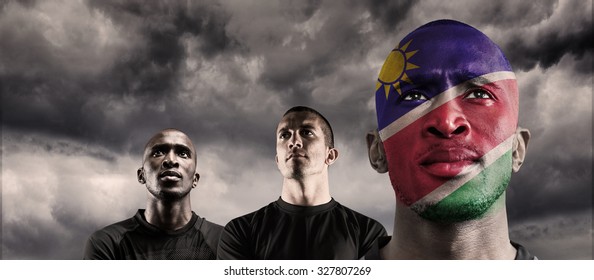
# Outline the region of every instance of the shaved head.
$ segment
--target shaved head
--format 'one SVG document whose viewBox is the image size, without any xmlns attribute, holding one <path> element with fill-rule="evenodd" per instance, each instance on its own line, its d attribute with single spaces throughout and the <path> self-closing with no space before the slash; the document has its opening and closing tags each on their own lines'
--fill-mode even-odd
<svg viewBox="0 0 594 280">
<path fill-rule="evenodd" d="M 194 145 L 192 141 L 190 139 L 183 131 L 173 128 L 168 128 L 160 131 L 155 134 L 149 139 L 145 145 L 143 155 L 143 162 L 144 162 L 146 158 L 148 153 L 150 153 L 150 147 L 152 147 L 158 139 L 162 138 L 167 135 L 176 135 L 187 140 L 188 145 L 192 152 L 192 154 L 195 154 L 196 150 Z M 195 162 L 197 165 L 197 161 L 195 157 Z"/>
</svg>

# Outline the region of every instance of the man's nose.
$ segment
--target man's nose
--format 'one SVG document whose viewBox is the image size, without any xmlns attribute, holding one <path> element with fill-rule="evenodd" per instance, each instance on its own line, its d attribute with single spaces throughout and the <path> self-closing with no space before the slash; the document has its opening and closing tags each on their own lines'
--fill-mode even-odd
<svg viewBox="0 0 594 280">
<path fill-rule="evenodd" d="M 443 138 L 451 138 L 469 135 L 471 127 L 466 116 L 460 107 L 456 102 L 456 100 L 452 100 L 452 101 L 445 103 L 428 114 L 427 119 L 424 125 L 423 132 L 424 136 Z"/>
<path fill-rule="evenodd" d="M 163 167 L 166 168 L 171 168 L 178 167 L 179 165 L 176 153 L 172 151 L 168 153 L 167 153 L 162 163 Z"/>
<path fill-rule="evenodd" d="M 291 137 L 289 141 L 289 149 L 298 148 L 302 148 L 303 146 L 301 137 L 298 133 L 294 133 Z"/>
</svg>

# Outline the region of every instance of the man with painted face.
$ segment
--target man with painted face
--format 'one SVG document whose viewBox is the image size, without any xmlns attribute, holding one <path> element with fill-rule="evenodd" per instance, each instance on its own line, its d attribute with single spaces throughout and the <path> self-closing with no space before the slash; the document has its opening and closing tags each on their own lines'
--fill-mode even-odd
<svg viewBox="0 0 594 280">
<path fill-rule="evenodd" d="M 88 240 L 84 252 L 84 259 L 215 259 L 222 226 L 210 222 L 200 217 L 191 210 L 190 191 L 197 186 L 200 176 L 196 171 L 196 151 L 193 144 L 186 134 L 176 129 L 166 129 L 153 136 L 145 146 L 142 165 L 137 172 L 137 179 L 141 184 L 145 184 L 147 191 L 146 209 L 139 209 L 134 217 L 108 226 L 92 234 Z"/>
<path fill-rule="evenodd" d="M 393 236 L 381 239 L 368 258 L 396 259 L 534 259 L 524 247 L 509 240 L 505 202 L 505 194 L 512 172 L 518 171 L 523 162 L 530 133 L 518 125 L 518 90 L 515 76 L 509 63 L 498 46 L 485 35 L 471 26 L 451 20 L 438 20 L 422 26 L 410 33 L 390 52 L 380 72 L 376 86 L 376 105 L 378 129 L 367 134 L 370 164 L 380 173 L 388 172 L 396 197 L 396 209 Z"/>
<path fill-rule="evenodd" d="M 329 193 L 328 168 L 338 159 L 338 151 L 335 147 L 332 129 L 328 121 L 318 112 L 308 107 L 298 106 L 290 109 L 284 114 L 276 130 L 276 163 L 283 177 L 282 193 L 279 199 L 256 211 L 235 219 L 227 224 L 219 242 L 218 259 L 360 259 L 367 253 L 377 238 L 386 235 L 384 227 L 376 221 L 344 206 L 334 200 Z"/>
</svg>

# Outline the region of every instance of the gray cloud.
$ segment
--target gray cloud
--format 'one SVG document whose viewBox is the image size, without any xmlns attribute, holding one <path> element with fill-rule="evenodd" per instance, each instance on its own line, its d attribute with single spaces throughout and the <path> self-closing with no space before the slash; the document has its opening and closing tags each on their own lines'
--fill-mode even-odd
<svg viewBox="0 0 594 280">
<path fill-rule="evenodd" d="M 511 0 L 505 1 L 480 2 L 472 1 L 467 1 L 458 5 L 460 8 L 464 7 L 463 11 L 469 17 L 481 24 L 493 25 L 499 28 L 508 28 L 527 27 L 535 25 L 550 18 L 559 4 L 557 0 L 540 1 L 536 3 L 518 3 Z"/>
<path fill-rule="evenodd" d="M 398 27 L 398 24 L 406 19 L 410 9 L 415 3 L 415 1 L 400 1 L 378 0 L 368 1 L 369 6 L 368 8 L 371 13 L 371 16 L 378 22 L 378 26 L 384 30 L 391 32 L 394 28 Z"/>
<path fill-rule="evenodd" d="M 591 1 L 543 1 L 536 3 L 509 1 L 381 1 L 338 3 L 331 1 L 290 1 L 277 3 L 222 1 L 96 1 L 59 3 L 48 1 L 0 1 L 0 91 L 2 98 L 3 197 L 3 258 L 21 259 L 79 259 L 82 243 L 93 230 L 131 216 L 137 208 L 144 208 L 144 191 L 134 178 L 143 145 L 153 133 L 168 126 L 184 130 L 195 141 L 199 157 L 200 185 L 191 198 L 195 212 L 221 224 L 239 215 L 252 211 L 278 198 L 281 180 L 274 162 L 274 130 L 283 111 L 294 105 L 312 105 L 332 122 L 341 158 L 330 170 L 332 195 L 347 206 L 380 220 L 390 232 L 393 225 L 393 193 L 387 176 L 377 174 L 368 166 L 364 134 L 376 125 L 373 92 L 374 81 L 388 52 L 407 33 L 427 21 L 442 18 L 458 19 L 479 28 L 500 44 L 516 70 L 521 93 L 520 124 L 531 129 L 533 135 L 525 164 L 520 172 L 513 175 L 507 198 L 512 238 L 534 248 L 541 258 L 585 258 L 589 256 L 577 247 L 588 243 L 582 230 L 587 227 L 587 212 L 591 210 L 592 160 L 592 26 Z M 551 249 L 543 245 L 555 239 Z M 571 225 L 560 225 L 566 219 Z"/>
<path fill-rule="evenodd" d="M 564 215 L 552 215 L 548 217 L 535 220 L 525 223 L 510 226 L 510 238 L 526 246 L 540 259 L 592 259 L 592 246 L 587 246 L 592 243 L 592 213 L 589 211 L 579 211 L 577 212 L 568 212 Z M 551 250 L 551 248 L 556 248 L 556 250 Z"/>
<path fill-rule="evenodd" d="M 165 107 L 175 107 L 180 101 L 178 95 L 181 63 L 185 61 L 188 50 L 184 43 L 185 38 L 197 38 L 196 49 L 205 60 L 233 48 L 233 39 L 225 35 L 225 23 L 227 17 L 216 3 L 207 4 L 185 5 L 175 2 L 170 5 L 158 2 L 115 2 L 99 1 L 90 3 L 90 8 L 76 7 L 87 15 L 67 14 L 62 18 L 36 18 L 17 4 L 9 4 L 6 12 L 21 13 L 23 17 L 12 15 L 6 18 L 1 30 L 4 39 L 0 46 L 3 54 L 3 64 L 13 66 L 4 70 L 2 88 L 5 104 L 12 104 L 5 107 L 5 125 L 79 138 L 86 141 L 106 143 L 117 149 L 126 144 L 109 135 L 124 135 L 130 130 L 127 124 L 141 121 L 153 115 L 162 115 L 162 106 L 151 106 L 155 104 L 165 103 Z M 116 106 L 127 107 L 125 112 L 116 119 L 106 115 L 106 111 Z M 46 3 L 41 3 L 36 8 L 54 16 L 55 9 Z M 161 118 L 161 127 L 175 120 L 177 114 Z M 95 37 L 110 36 L 116 37 L 111 44 Z M 61 30 L 54 25 L 74 23 L 84 22 L 80 25 L 67 25 Z M 186 108 L 180 107 L 179 111 L 192 112 Z M 16 24 L 25 28 L 12 29 Z M 23 45 L 27 45 L 27 53 L 23 52 Z M 119 127 L 119 123 L 125 123 L 127 127 Z M 56 44 L 55 39 L 64 41 Z M 92 18 L 84 20 L 84 15 Z M 24 16 L 33 16 L 33 20 Z"/>
<path fill-rule="evenodd" d="M 540 2 L 535 6 L 544 11 L 541 17 L 531 17 L 537 20 L 530 25 L 516 25 L 505 37 L 505 41 L 502 45 L 514 67 L 519 70 L 529 70 L 537 66 L 546 69 L 558 63 L 563 56 L 571 55 L 580 60 L 587 61 L 592 59 L 592 40 L 593 36 L 592 19 L 592 2 L 554 2 L 548 3 Z M 591 73 L 591 64 L 589 69 L 578 63 L 574 70 L 587 74 Z M 528 30 L 531 35 L 525 36 Z M 521 14 L 513 18 L 520 18 Z M 531 2 L 529 8 L 533 8 Z M 506 21 L 512 23 L 517 21 Z"/>
</svg>

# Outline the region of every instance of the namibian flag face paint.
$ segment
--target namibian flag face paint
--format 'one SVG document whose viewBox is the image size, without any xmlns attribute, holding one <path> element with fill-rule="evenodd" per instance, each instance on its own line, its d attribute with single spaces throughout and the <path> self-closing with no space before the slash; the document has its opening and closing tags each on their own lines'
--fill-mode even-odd
<svg viewBox="0 0 594 280">
<path fill-rule="evenodd" d="M 396 193 L 397 199 L 426 219 L 443 222 L 454 222 L 474 219 L 483 215 L 504 192 L 509 182 L 512 168 L 512 145 L 518 119 L 518 91 L 514 73 L 499 47 L 481 32 L 465 24 L 448 20 L 441 20 L 424 25 L 406 36 L 388 56 L 379 75 L 376 87 L 376 105 L 379 131 L 387 157 L 390 179 Z"/>
</svg>

